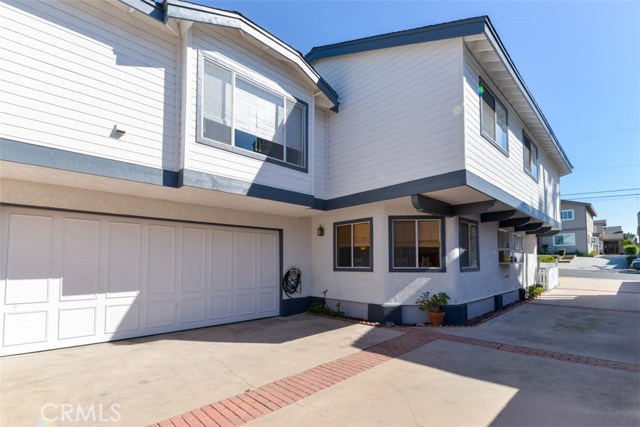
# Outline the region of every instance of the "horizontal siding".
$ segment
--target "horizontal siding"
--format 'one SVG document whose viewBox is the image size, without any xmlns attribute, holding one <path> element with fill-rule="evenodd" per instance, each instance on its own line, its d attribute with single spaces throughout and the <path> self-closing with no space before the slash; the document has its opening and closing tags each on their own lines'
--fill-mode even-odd
<svg viewBox="0 0 640 427">
<path fill-rule="evenodd" d="M 520 200 L 559 221 L 559 179 L 557 171 L 552 165 L 550 157 L 534 139 L 530 130 L 525 127 L 524 123 L 470 53 L 465 50 L 464 73 L 466 164 L 468 170 L 505 191 Z M 480 75 L 492 91 L 508 109 L 508 132 L 509 156 L 505 156 L 480 134 L 480 102 L 477 90 Z M 539 149 L 539 178 L 537 182 L 524 171 L 522 134 L 523 129 Z"/>
<path fill-rule="evenodd" d="M 316 109 L 315 116 L 315 121 L 314 144 L 315 148 L 314 165 L 314 193 L 317 198 L 326 199 L 327 160 L 328 149 L 326 136 L 328 131 L 327 122 L 327 112 L 320 109 Z"/>
<path fill-rule="evenodd" d="M 177 69 L 177 39 L 137 14 L 132 15 L 104 2 L 56 1 L 9 2 L 0 4 L 0 88 L 0 96 L 3 102 L 0 112 L 0 136 L 29 143 L 153 167 L 177 169 L 176 99 Z M 115 124 L 127 133 L 119 139 L 110 137 Z"/>
<path fill-rule="evenodd" d="M 463 168 L 462 117 L 459 108 L 461 101 L 460 79 L 462 59 L 462 42 L 458 39 L 410 45 L 318 60 L 314 66 L 340 95 L 340 113 L 330 116 L 329 125 L 330 153 L 329 157 L 328 196 L 332 198 L 410 181 L 457 170 Z"/>
<path fill-rule="evenodd" d="M 313 114 L 311 108 L 313 104 L 312 92 L 305 81 L 296 73 L 295 69 L 267 55 L 260 49 L 251 44 L 248 40 L 242 39 L 237 31 L 212 26 L 194 25 L 191 48 L 187 54 L 188 67 L 187 68 L 190 91 L 187 96 L 185 142 L 188 147 L 186 151 L 185 168 L 269 186 L 300 192 L 306 194 L 313 194 L 313 185 L 311 180 L 313 164 L 309 164 L 309 174 L 275 164 L 266 162 L 235 153 L 207 146 L 196 142 L 197 94 L 198 51 L 203 51 L 222 58 L 238 67 L 243 74 L 247 74 L 268 82 L 276 90 L 307 102 L 310 109 L 309 114 Z M 309 151 L 314 149 L 314 130 L 309 128 Z M 312 117 L 309 117 L 309 126 L 313 123 Z"/>
</svg>

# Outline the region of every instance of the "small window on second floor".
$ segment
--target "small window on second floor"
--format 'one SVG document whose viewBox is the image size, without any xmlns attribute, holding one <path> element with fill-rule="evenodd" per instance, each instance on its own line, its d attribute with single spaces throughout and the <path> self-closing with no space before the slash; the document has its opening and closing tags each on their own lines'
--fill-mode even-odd
<svg viewBox="0 0 640 427">
<path fill-rule="evenodd" d="M 561 220 L 566 221 L 575 219 L 574 218 L 574 211 L 573 209 L 570 209 L 566 210 L 561 210 Z"/>
<path fill-rule="evenodd" d="M 534 179 L 538 180 L 538 150 L 536 145 L 532 142 L 523 131 L 523 136 L 524 168 Z"/>
<path fill-rule="evenodd" d="M 481 122 L 481 134 L 506 154 L 508 153 L 508 123 L 507 110 L 503 104 L 497 99 L 482 80 L 480 80 L 479 91 L 481 99 L 481 112 L 480 116 Z"/>
</svg>

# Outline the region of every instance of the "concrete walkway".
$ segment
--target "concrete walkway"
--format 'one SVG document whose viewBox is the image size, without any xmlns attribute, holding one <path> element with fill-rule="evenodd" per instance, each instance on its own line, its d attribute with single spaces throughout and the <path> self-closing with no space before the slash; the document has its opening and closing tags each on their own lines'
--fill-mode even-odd
<svg viewBox="0 0 640 427">
<path fill-rule="evenodd" d="M 603 256 L 591 257 L 576 257 L 569 263 L 559 263 L 559 269 L 576 270 L 601 271 L 626 270 L 628 269 L 626 261 L 626 257 L 623 255 L 601 255 Z"/>
<path fill-rule="evenodd" d="M 157 336 L 0 359 L 1 388 L 0 425 L 103 426 L 227 426 L 247 424 L 257 426 L 414 426 L 418 425 L 523 426 L 640 426 L 640 325 L 639 282 L 589 280 L 562 277 L 560 286 L 534 302 L 526 303 L 475 327 L 463 328 L 379 328 L 307 315 L 272 319 Z"/>
</svg>

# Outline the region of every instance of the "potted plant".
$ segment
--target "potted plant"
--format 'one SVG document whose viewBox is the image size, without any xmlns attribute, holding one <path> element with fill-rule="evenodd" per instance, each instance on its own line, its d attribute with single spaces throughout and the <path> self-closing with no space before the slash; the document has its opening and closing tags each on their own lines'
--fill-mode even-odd
<svg viewBox="0 0 640 427">
<path fill-rule="evenodd" d="M 426 311 L 432 326 L 441 326 L 444 321 L 445 313 L 441 311 L 442 306 L 447 304 L 450 298 L 446 293 L 442 292 L 432 295 L 427 291 L 422 294 L 415 303 L 420 304 L 419 310 Z"/>
</svg>

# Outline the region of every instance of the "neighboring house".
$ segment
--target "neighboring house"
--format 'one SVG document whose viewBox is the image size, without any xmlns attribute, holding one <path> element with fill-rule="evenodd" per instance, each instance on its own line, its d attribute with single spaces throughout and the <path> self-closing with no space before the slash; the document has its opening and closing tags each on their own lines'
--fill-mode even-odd
<svg viewBox="0 0 640 427">
<path fill-rule="evenodd" d="M 594 237 L 598 239 L 598 254 L 604 254 L 603 236 L 604 232 L 604 228 L 607 224 L 606 219 L 602 219 L 604 220 L 594 220 L 594 234 L 593 232 Z"/>
<path fill-rule="evenodd" d="M 536 265 L 536 237 L 560 229 L 560 177 L 571 172 L 571 165 L 489 21 L 485 16 L 312 49 L 307 58 L 239 14 L 176 0 L 47 1 L 41 3 L 7 0 L 0 4 L 1 25 L 5 39 L 0 48 L 3 83 L 0 87 L 0 172 L 1 176 L 0 257 L 2 354 L 15 354 L 303 312 L 311 299 L 325 293 L 332 307 L 338 302 L 349 315 L 380 321 L 414 323 L 425 319 L 414 302 L 423 291 L 448 292 L 447 322 L 459 324 L 517 300 L 534 280 Z M 302 273 L 301 286 L 284 296 L 279 281 L 295 265 Z"/>
<path fill-rule="evenodd" d="M 603 231 L 603 235 L 602 240 L 603 242 L 604 254 L 623 254 L 623 246 L 624 234 L 621 226 L 604 226 Z"/>
<path fill-rule="evenodd" d="M 541 245 L 546 246 L 551 253 L 556 253 L 561 249 L 565 249 L 567 254 L 574 253 L 577 251 L 584 253 L 592 252 L 599 255 L 599 238 L 594 227 L 594 217 L 598 215 L 592 205 L 588 203 L 566 200 L 561 200 L 561 231 L 553 236 L 545 236 L 540 238 Z"/>
</svg>

